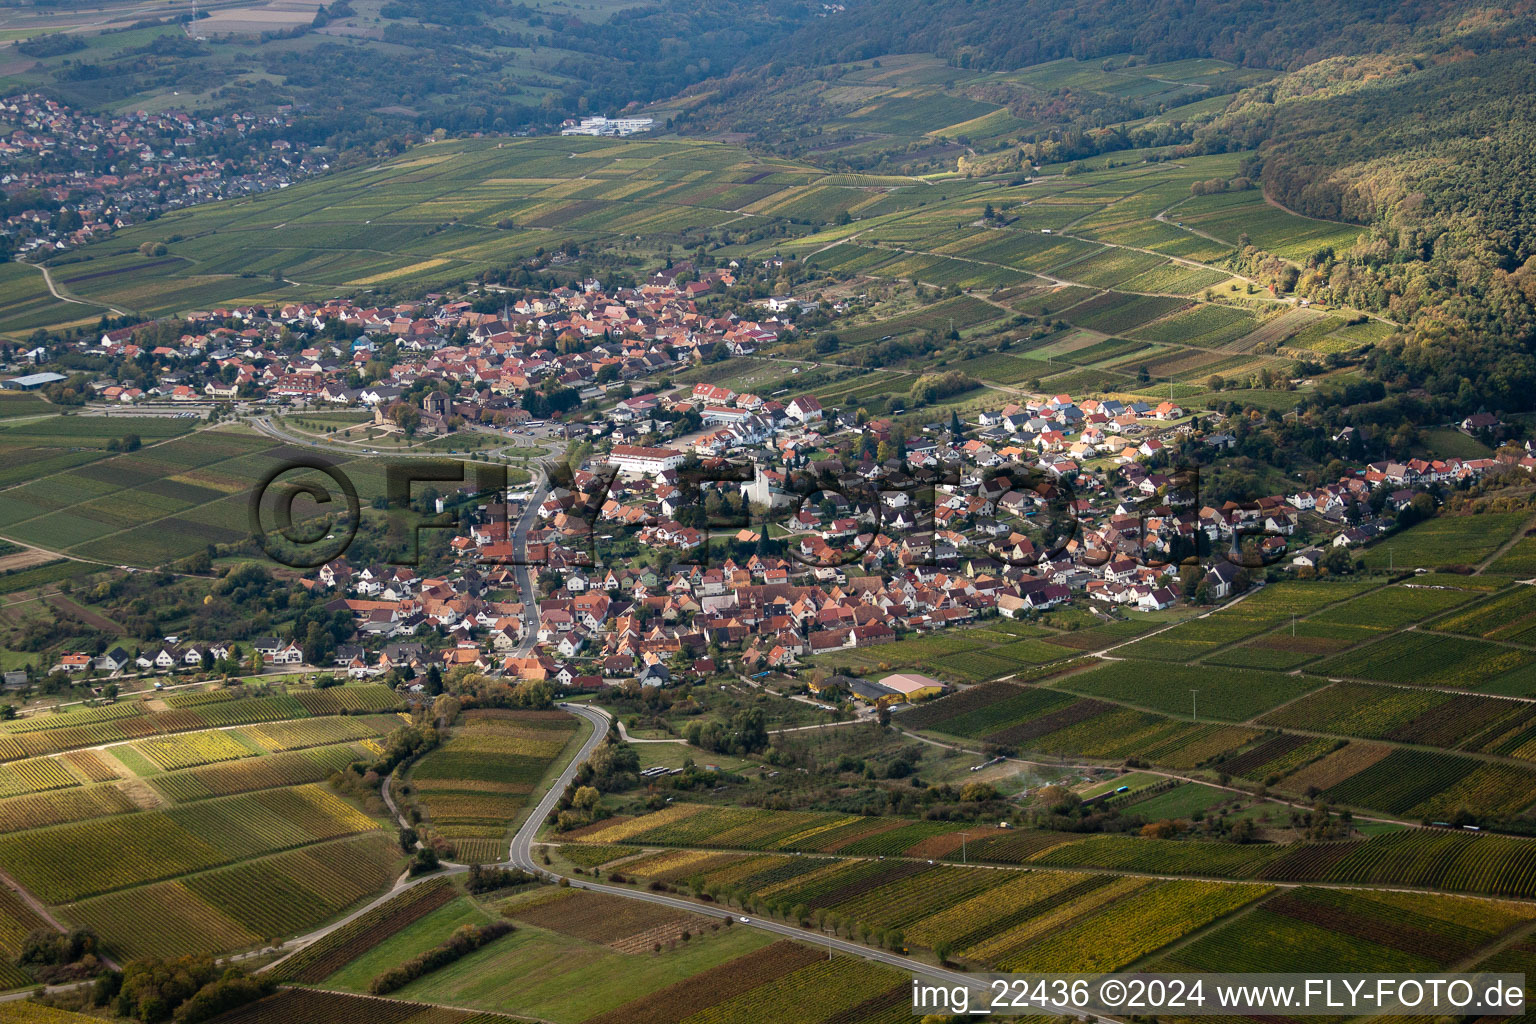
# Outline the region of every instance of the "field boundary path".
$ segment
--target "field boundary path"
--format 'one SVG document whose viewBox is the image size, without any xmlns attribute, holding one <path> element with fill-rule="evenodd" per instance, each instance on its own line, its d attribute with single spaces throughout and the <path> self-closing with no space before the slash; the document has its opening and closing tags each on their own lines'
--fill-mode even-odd
<svg viewBox="0 0 1536 1024">
<path fill-rule="evenodd" d="M 54 281 L 48 267 L 42 264 L 27 264 L 39 270 L 52 297 L 59 301 L 106 310 L 116 317 L 129 316 L 127 312 L 107 304 L 77 298 L 59 288 Z"/>
<path fill-rule="evenodd" d="M 881 963 L 919 977 L 937 981 L 945 985 L 975 989 L 985 984 L 973 976 L 929 964 L 895 953 L 832 936 L 816 935 L 794 925 L 755 917 L 739 916 L 719 908 L 664 894 L 605 884 L 567 875 L 536 863 L 532 854 L 532 846 L 543 823 L 580 766 L 606 735 L 610 716 L 599 710 L 578 705 L 562 704 L 562 708 L 587 718 L 595 726 L 592 735 L 554 783 L 514 837 L 510 852 L 510 865 L 549 880 L 556 880 L 569 886 L 640 901 L 730 921 L 785 937 L 835 950 L 847 955 Z M 1079 1013 L 1099 1024 L 1118 1024 L 1114 1019 L 1093 1014 Z"/>
</svg>

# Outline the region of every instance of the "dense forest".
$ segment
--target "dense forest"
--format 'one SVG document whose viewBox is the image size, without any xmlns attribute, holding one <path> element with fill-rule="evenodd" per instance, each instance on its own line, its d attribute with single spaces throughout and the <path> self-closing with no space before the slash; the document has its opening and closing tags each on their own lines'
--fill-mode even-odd
<svg viewBox="0 0 1536 1024">
<path fill-rule="evenodd" d="M 1527 100 L 1536 88 L 1536 63 L 1523 48 L 1476 54 L 1463 50 L 1407 59 L 1331 62 L 1240 96 L 1225 114 L 1197 132 L 1202 149 L 1258 149 L 1252 167 L 1270 198 L 1306 215 L 1365 224 L 1371 228 L 1350 252 L 1319 251 L 1306 260 L 1294 290 L 1317 300 L 1377 311 L 1406 326 L 1406 341 L 1372 353 L 1366 367 L 1397 391 L 1427 391 L 1439 413 L 1475 411 L 1481 405 L 1511 410 L 1536 408 L 1536 211 L 1529 198 L 1536 163 L 1536 123 Z M 1264 255 L 1249 250 L 1250 263 Z"/>
</svg>

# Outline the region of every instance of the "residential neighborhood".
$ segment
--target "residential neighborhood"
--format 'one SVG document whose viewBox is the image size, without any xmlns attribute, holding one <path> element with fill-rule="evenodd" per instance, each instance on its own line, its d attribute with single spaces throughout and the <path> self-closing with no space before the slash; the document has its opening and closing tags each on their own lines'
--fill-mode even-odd
<svg viewBox="0 0 1536 1024">
<path fill-rule="evenodd" d="M 312 666 L 360 677 L 420 678 L 457 669 L 568 686 L 665 682 L 680 674 L 793 672 L 820 657 L 1001 617 L 1018 621 L 1074 604 L 1102 620 L 1230 599 L 1277 573 L 1350 572 L 1354 550 L 1388 533 L 1421 494 L 1498 472 L 1531 473 L 1536 456 L 1372 462 L 1309 490 L 1214 502 L 1202 498 L 1198 462 L 1234 443 L 1239 425 L 1167 401 L 1023 394 L 946 423 L 863 417 L 809 393 L 760 395 L 709 382 L 669 387 L 669 375 L 702 365 L 719 349 L 746 357 L 794 329 L 778 314 L 757 321 L 699 312 L 694 286 L 734 282 L 734 268 L 680 283 L 684 268 L 670 268 L 639 287 L 606 289 L 596 281 L 498 303 L 494 294 L 367 307 L 350 300 L 194 312 L 171 338 L 157 322 L 111 328 L 75 348 L 137 372 L 82 383 L 93 403 L 291 410 L 337 408 L 372 412 L 363 427 L 408 438 L 481 431 L 509 437 L 547 419 L 551 436 L 582 445 L 583 459 L 530 493 L 449 496 L 469 526 L 450 540 L 448 560 L 420 578 L 414 569 L 331 561 L 299 581 L 353 621 L 353 637 L 329 651 L 309 652 Z M 176 671 L 225 662 L 231 646 L 214 638 L 121 656 L 64 660 L 62 671 Z M 270 641 L 253 649 L 266 665 L 305 664 L 301 646 Z M 536 569 L 536 594 L 523 592 L 517 564 Z"/>
<path fill-rule="evenodd" d="M 328 169 L 328 163 L 282 137 L 295 121 L 292 112 L 217 115 L 205 118 L 178 111 L 159 112 L 125 111 L 110 115 L 84 113 L 42 94 L 26 92 L 0 98 L 0 184 L 9 209 L 0 226 L 0 239 L 13 253 L 45 255 L 78 246 L 171 209 L 278 189 Z"/>
</svg>

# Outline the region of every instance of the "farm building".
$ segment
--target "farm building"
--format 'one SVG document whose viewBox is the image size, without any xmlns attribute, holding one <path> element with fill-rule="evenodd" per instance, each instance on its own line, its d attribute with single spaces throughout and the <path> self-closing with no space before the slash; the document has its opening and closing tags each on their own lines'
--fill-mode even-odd
<svg viewBox="0 0 1536 1024">
<path fill-rule="evenodd" d="M 53 372 L 41 372 L 8 379 L 0 383 L 0 387 L 9 390 L 35 390 L 47 385 L 63 381 L 67 379 L 65 375 Z"/>
<path fill-rule="evenodd" d="M 946 689 L 946 684 L 926 676 L 914 673 L 898 673 L 882 678 L 879 683 L 901 695 L 907 701 L 919 700 L 939 695 Z"/>
</svg>

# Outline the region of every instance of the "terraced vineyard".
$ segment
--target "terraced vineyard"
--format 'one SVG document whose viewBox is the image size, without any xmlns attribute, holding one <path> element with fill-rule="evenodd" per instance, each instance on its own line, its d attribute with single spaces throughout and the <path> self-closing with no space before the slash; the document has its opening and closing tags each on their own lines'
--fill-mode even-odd
<svg viewBox="0 0 1536 1024">
<path fill-rule="evenodd" d="M 394 881 L 401 858 L 396 844 L 386 836 L 373 834 L 340 842 L 309 847 L 191 876 L 187 879 L 139 887 L 66 905 L 62 911 L 70 920 L 91 928 L 113 949 L 128 957 L 169 956 L 240 949 L 315 927 L 360 900 L 373 895 Z"/>
<path fill-rule="evenodd" d="M 274 977 L 286 981 L 318 983 L 364 952 L 455 898 L 456 890 L 443 879 L 432 879 L 410 887 L 338 928 L 281 961 L 274 970 Z"/>
<path fill-rule="evenodd" d="M 466 711 L 452 728 L 449 740 L 422 758 L 409 775 L 413 801 L 423 810 L 428 828 L 464 851 L 461 855 L 476 861 L 504 860 L 508 830 L 539 783 L 577 732 L 577 721 L 567 713 L 482 709 Z"/>
<path fill-rule="evenodd" d="M 1527 905 L 1467 900 L 1426 894 L 1354 892 L 1302 888 L 1275 896 L 1238 922 L 1212 932 L 1160 962 L 1159 969 L 1210 971 L 1288 971 L 1314 969 L 1321 962 L 1341 971 L 1427 971 L 1446 968 L 1532 918 L 1533 912 Z"/>
<path fill-rule="evenodd" d="M 1448 870 L 1434 844 L 1456 848 L 1460 857 L 1481 839 L 1452 833 L 1398 832 L 1389 841 L 1305 844 L 1291 850 L 1112 837 L 1032 839 L 1030 833 L 983 837 L 972 845 L 973 854 L 995 861 L 1008 844 L 1025 864 L 1090 870 L 1000 871 L 920 862 L 681 851 L 649 855 L 626 863 L 626 878 L 685 885 L 696 894 L 794 922 L 814 915 L 860 934 L 900 934 L 908 944 L 941 946 L 971 963 L 1006 971 L 1117 971 L 1257 903 L 1249 915 L 1257 929 L 1251 947 L 1240 925 L 1218 926 L 1169 961 L 1187 970 L 1260 970 L 1261 966 L 1220 966 L 1222 956 L 1260 964 L 1271 940 L 1296 946 L 1283 962 L 1321 966 L 1337 940 L 1309 949 L 1304 938 L 1314 926 L 1362 943 L 1354 953 L 1369 962 L 1443 968 L 1536 917 L 1533 906 L 1408 892 L 1278 889 L 1257 880 L 1243 885 L 1093 873 L 1095 867 L 1148 874 L 1199 871 L 1219 876 L 1313 881 L 1462 885 L 1472 880 Z M 1381 955 L 1371 945 L 1389 935 L 1387 946 L 1409 957 Z M 1341 866 L 1342 860 L 1376 864 L 1377 870 Z M 1479 853 L 1497 853 L 1495 846 L 1476 847 Z"/>
<path fill-rule="evenodd" d="M 242 949 L 315 926 L 391 883 L 402 855 L 376 821 L 322 786 L 333 773 L 376 756 L 377 740 L 402 724 L 401 716 L 375 713 L 398 703 L 392 688 L 358 685 L 246 698 L 227 690 L 180 694 L 161 712 L 130 701 L 8 722 L 0 733 L 1 778 L 12 795 L 0 799 L 0 868 L 54 909 L 58 918 L 90 927 L 121 958 Z M 26 749 L 65 748 L 63 752 L 26 756 Z"/>
<path fill-rule="evenodd" d="M 962 858 L 987 863 L 1222 879 L 1416 886 L 1481 895 L 1536 898 L 1536 842 L 1443 829 L 1410 829 L 1347 841 L 1242 844 L 1223 842 L 1159 839 L 1115 834 L 1089 835 L 1021 828 L 1004 831 L 989 827 L 815 812 L 770 811 L 676 803 L 664 810 L 633 818 L 615 819 L 558 835 L 562 843 L 682 847 L 624 862 L 623 874 L 684 883 L 701 876 L 723 890 L 783 897 L 792 887 L 852 883 L 856 875 L 834 876 L 851 868 L 845 857 L 890 857 L 956 862 Z"/>
<path fill-rule="evenodd" d="M 1110 759 L 1144 755 L 1170 767 L 1192 768 L 1239 749 L 1259 735 L 1256 730 L 1178 720 L 1090 698 L 1080 698 L 1045 687 L 1025 687 L 1009 682 L 973 687 L 901 715 L 902 725 L 977 739 L 1012 748 L 1064 756 L 1082 756 Z M 1078 689 L 1080 679 L 1090 683 L 1102 673 L 1114 687 L 1122 673 L 1130 680 L 1136 673 L 1116 662 L 1106 667 L 1065 677 L 1058 689 Z M 1155 695 L 1156 691 L 1131 684 L 1138 695 Z"/>
</svg>

